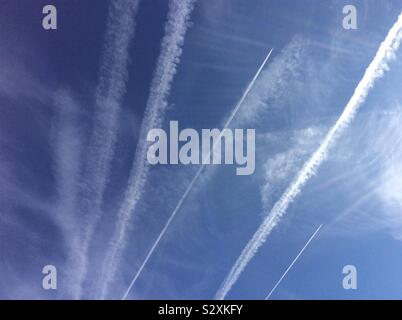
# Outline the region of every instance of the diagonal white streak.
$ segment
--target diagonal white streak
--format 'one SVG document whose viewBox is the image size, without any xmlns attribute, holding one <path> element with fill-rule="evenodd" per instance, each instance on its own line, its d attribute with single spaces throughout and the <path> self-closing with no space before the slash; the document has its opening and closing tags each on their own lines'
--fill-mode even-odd
<svg viewBox="0 0 402 320">
<path fill-rule="evenodd" d="M 106 296 L 110 283 L 113 279 L 119 263 L 121 259 L 121 255 L 126 243 L 127 229 L 138 204 L 143 195 L 148 175 L 149 168 L 146 158 L 147 145 L 146 141 L 146 137 L 150 129 L 161 126 L 164 114 L 168 104 L 167 100 L 175 74 L 181 57 L 185 34 L 189 25 L 189 20 L 194 6 L 195 0 L 170 0 L 167 21 L 165 27 L 165 34 L 162 40 L 161 47 L 161 52 L 158 58 L 156 69 L 152 80 L 150 93 L 145 110 L 144 118 L 142 122 L 137 148 L 135 156 L 123 202 L 120 207 L 115 228 L 109 249 L 107 251 L 101 273 L 101 298 Z"/>
<path fill-rule="evenodd" d="M 215 298 L 218 299 L 224 299 L 227 294 L 238 279 L 247 265 L 257 252 L 259 248 L 266 240 L 272 230 L 277 224 L 295 198 L 300 193 L 301 189 L 316 172 L 318 168 L 326 158 L 330 147 L 336 142 L 337 138 L 348 126 L 353 119 L 360 106 L 365 100 L 370 90 L 373 86 L 376 80 L 381 77 L 388 68 L 387 63 L 395 57 L 395 53 L 399 47 L 402 35 L 402 12 L 398 18 L 397 22 L 392 26 L 385 39 L 381 44 L 374 58 L 366 70 L 363 77 L 357 86 L 351 98 L 347 104 L 343 112 L 334 125 L 329 131 L 319 147 L 307 161 L 289 186 L 280 198 L 275 204 L 270 212 L 241 253 L 226 278 L 217 292 Z"/>
<path fill-rule="evenodd" d="M 206 164 L 202 164 L 191 181 L 185 192 L 179 200 L 175 208 L 172 212 L 169 218 L 148 253 L 140 267 L 131 282 L 124 295 L 122 299 L 125 300 L 131 289 L 142 272 L 145 266 L 162 238 L 166 232 L 175 216 L 190 193 L 202 172 Z M 242 104 L 252 88 L 255 82 L 263 69 L 271 54 L 274 49 L 271 49 L 246 89 L 227 120 L 224 125 L 224 129 L 228 127 L 237 113 Z M 209 153 L 213 152 L 215 148 L 223 133 L 223 129 L 218 138 Z M 208 154 L 207 158 L 210 156 Z"/>
<path fill-rule="evenodd" d="M 304 251 L 310 243 L 312 241 L 323 225 L 321 224 L 312 235 L 298 254 L 289 266 L 285 271 L 281 277 L 277 282 L 269 293 L 266 297 L 265 300 L 268 300 L 273 293 L 285 277 L 290 270 L 300 257 Z"/>
</svg>

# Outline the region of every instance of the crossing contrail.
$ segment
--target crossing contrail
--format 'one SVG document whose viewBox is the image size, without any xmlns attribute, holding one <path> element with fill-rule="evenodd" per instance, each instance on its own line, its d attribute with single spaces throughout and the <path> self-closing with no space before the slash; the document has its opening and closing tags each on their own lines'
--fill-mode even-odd
<svg viewBox="0 0 402 320">
<path fill-rule="evenodd" d="M 125 92 L 128 77 L 129 47 L 135 31 L 135 18 L 140 0 L 113 0 L 110 4 L 106 30 L 104 46 L 99 74 L 99 78 L 95 94 L 95 102 L 96 106 L 93 132 L 89 142 L 89 150 L 84 170 L 81 184 L 82 188 L 82 196 L 79 200 L 79 210 L 83 235 L 81 241 L 79 257 L 81 261 L 81 270 L 74 270 L 78 278 L 78 283 L 82 286 L 87 273 L 88 263 L 88 254 L 90 243 L 101 214 L 101 205 L 109 174 L 111 162 L 114 152 L 117 124 L 122 99 Z M 81 296 L 81 292 L 77 292 L 77 297 Z"/>
<path fill-rule="evenodd" d="M 181 57 L 185 34 L 189 25 L 189 20 L 194 6 L 195 0 L 171 0 L 169 3 L 169 10 L 167 20 L 165 27 L 165 34 L 162 40 L 161 47 L 161 52 L 157 62 L 157 66 L 151 84 L 150 95 L 148 99 L 142 124 L 134 160 L 123 202 L 120 207 L 117 220 L 116 225 L 109 249 L 107 251 L 101 273 L 101 297 L 104 298 L 107 293 L 109 285 L 115 275 L 122 251 L 125 246 L 126 240 L 127 228 L 138 203 L 142 197 L 146 183 L 149 169 L 146 158 L 147 146 L 146 137 L 149 131 L 153 128 L 161 126 L 164 114 L 168 104 L 167 100 L 175 74 Z"/>
<path fill-rule="evenodd" d="M 215 299 L 224 299 L 227 294 L 238 279 L 245 268 L 257 252 L 260 246 L 264 243 L 271 232 L 286 211 L 290 203 L 292 203 L 301 190 L 301 189 L 316 172 L 321 163 L 326 159 L 329 149 L 336 141 L 342 131 L 350 124 L 359 108 L 366 98 L 375 81 L 383 75 L 388 69 L 387 63 L 393 59 L 398 48 L 402 37 L 402 12 L 397 21 L 390 30 L 385 39 L 381 44 L 374 58 L 366 70 L 363 77 L 357 86 L 351 98 L 347 104 L 343 112 L 334 125 L 329 131 L 319 147 L 307 161 L 289 186 L 280 198 L 274 205 L 270 212 L 246 246 L 243 250 L 216 294 Z"/>
<path fill-rule="evenodd" d="M 177 204 L 159 235 L 158 236 L 143 262 L 131 282 L 122 299 L 125 300 L 136 281 L 162 238 L 166 232 L 170 224 L 174 218 L 191 191 L 202 172 L 206 164 L 202 164 L 191 181 L 189 185 Z M 246 89 L 227 120 L 224 125 L 224 129 L 228 127 L 237 113 L 242 104 L 252 88 L 259 75 L 263 69 L 271 54 L 274 49 L 271 49 Z M 212 148 L 212 153 L 216 146 L 216 143 L 220 140 L 223 133 L 223 129 L 218 138 L 214 144 Z"/>
</svg>

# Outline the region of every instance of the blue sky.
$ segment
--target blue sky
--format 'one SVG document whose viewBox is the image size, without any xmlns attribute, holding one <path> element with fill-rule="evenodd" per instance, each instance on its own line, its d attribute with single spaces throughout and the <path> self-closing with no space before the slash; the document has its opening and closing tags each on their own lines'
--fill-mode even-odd
<svg viewBox="0 0 402 320">
<path fill-rule="evenodd" d="M 273 53 L 229 128 L 254 128 L 256 132 L 256 171 L 250 176 L 237 176 L 233 165 L 207 166 L 194 186 L 128 294 L 127 299 L 212 299 L 245 246 L 278 200 L 341 114 L 379 47 L 401 12 L 400 1 L 329 1 L 260 0 L 250 3 L 242 0 L 150 1 L 52 0 L 58 11 L 58 30 L 46 31 L 42 28 L 42 7 L 50 1 L 2 0 L 0 4 L 0 138 L 0 299 L 120 299 L 123 295 L 198 169 L 198 166 L 173 165 L 145 166 L 141 156 L 146 147 L 144 132 L 155 126 L 167 129 L 171 120 L 178 120 L 180 128 L 221 128 L 270 49 Z M 402 293 L 402 188 L 402 137 L 400 126 L 402 119 L 401 52 L 397 50 L 388 71 L 376 81 L 352 122 L 339 136 L 316 173 L 306 184 L 227 294 L 226 299 L 264 299 L 317 227 L 324 226 L 272 295 L 270 299 L 399 299 Z M 58 272 L 58 290 L 43 290 L 42 285 L 42 267 L 54 264 Z M 358 290 L 344 290 L 342 269 L 346 264 L 357 267 Z M 342 8 L 348 4 L 356 5 L 358 30 L 344 30 Z"/>
</svg>

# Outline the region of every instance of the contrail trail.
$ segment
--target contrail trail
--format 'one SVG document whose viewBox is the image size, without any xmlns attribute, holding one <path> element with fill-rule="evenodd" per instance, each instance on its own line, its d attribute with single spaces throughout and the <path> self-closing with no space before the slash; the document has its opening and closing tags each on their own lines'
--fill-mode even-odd
<svg viewBox="0 0 402 320">
<path fill-rule="evenodd" d="M 54 157 L 55 163 L 54 170 L 56 178 L 56 185 L 59 200 L 57 204 L 56 217 L 58 223 L 62 228 L 62 233 L 68 249 L 67 257 L 68 263 L 71 268 L 80 268 L 79 264 L 80 260 L 75 258 L 80 250 L 80 234 L 76 234 L 76 220 L 74 215 L 77 193 L 77 182 L 79 181 L 80 163 L 82 152 L 82 136 L 80 130 L 77 130 L 77 112 L 79 106 L 68 91 L 64 90 L 58 90 L 54 95 L 55 104 L 57 105 L 58 113 L 56 122 L 52 129 L 52 134 L 55 138 L 53 143 Z M 80 291 L 79 283 L 72 281 L 66 281 L 65 291 L 68 296 L 73 296 Z"/>
<path fill-rule="evenodd" d="M 374 58 L 366 70 L 363 77 L 357 86 L 351 98 L 347 104 L 343 112 L 334 125 L 329 131 L 321 144 L 306 163 L 290 185 L 280 198 L 275 204 L 270 212 L 246 246 L 231 269 L 228 275 L 219 289 L 216 294 L 215 299 L 224 299 L 247 265 L 256 253 L 261 245 L 265 242 L 272 229 L 276 226 L 287 209 L 290 203 L 292 203 L 301 190 L 301 189 L 316 172 L 321 163 L 326 159 L 329 149 L 334 143 L 341 132 L 350 124 L 359 108 L 366 98 L 375 81 L 383 75 L 388 69 L 387 63 L 394 58 L 396 52 L 400 44 L 402 35 L 401 31 L 402 27 L 402 12 L 397 21 L 390 30 L 385 39 L 381 44 Z"/>
<path fill-rule="evenodd" d="M 151 85 L 150 93 L 145 110 L 144 119 L 141 126 L 140 133 L 134 160 L 129 179 L 128 185 L 123 202 L 119 210 L 115 230 L 111 242 L 110 248 L 107 252 L 101 275 L 101 293 L 102 299 L 107 293 L 108 287 L 113 278 L 119 262 L 122 251 L 125 245 L 126 239 L 127 228 L 138 203 L 142 197 L 148 174 L 149 169 L 146 159 L 147 146 L 146 137 L 150 129 L 161 126 L 164 114 L 168 104 L 167 100 L 182 52 L 185 34 L 188 28 L 190 16 L 194 6 L 195 0 L 171 0 L 169 3 L 169 10 L 165 30 L 165 34 L 162 40 L 161 47 L 161 51 Z"/>
<path fill-rule="evenodd" d="M 321 224 L 312 235 L 304 246 L 289 266 L 285 271 L 281 277 L 277 282 L 269 293 L 266 297 L 265 300 L 268 300 L 273 293 L 282 281 L 293 266 L 297 261 L 307 247 L 314 238 L 319 231 L 323 225 L 324 224 Z"/>
<path fill-rule="evenodd" d="M 140 0 L 114 0 L 110 4 L 105 37 L 105 41 L 99 75 L 98 83 L 95 94 L 96 107 L 93 133 L 89 142 L 89 150 L 81 184 L 83 196 L 80 200 L 79 207 L 83 236 L 81 243 L 80 259 L 82 263 L 82 270 L 74 270 L 79 277 L 78 282 L 82 285 L 87 273 L 88 263 L 88 253 L 90 242 L 101 214 L 101 205 L 110 169 L 110 165 L 113 155 L 116 136 L 116 127 L 122 99 L 125 92 L 128 75 L 127 71 L 129 60 L 128 48 L 135 31 L 135 18 Z M 78 291 L 77 296 L 82 294 Z"/>
<path fill-rule="evenodd" d="M 194 186 L 205 166 L 203 163 L 200 167 L 193 178 L 183 195 L 180 199 L 176 206 L 156 240 L 147 255 L 145 259 L 132 280 L 122 299 L 125 300 L 131 289 L 135 283 L 162 238 L 167 230 L 170 224 L 179 210 Z M 227 120 L 224 125 L 224 129 L 228 127 L 237 113 L 254 84 L 269 58 L 273 50 L 272 48 L 267 55 L 253 78 L 247 87 L 239 101 L 235 107 Z M 223 133 L 223 129 L 213 146 L 212 151 L 215 149 L 217 143 L 221 138 Z"/>
</svg>

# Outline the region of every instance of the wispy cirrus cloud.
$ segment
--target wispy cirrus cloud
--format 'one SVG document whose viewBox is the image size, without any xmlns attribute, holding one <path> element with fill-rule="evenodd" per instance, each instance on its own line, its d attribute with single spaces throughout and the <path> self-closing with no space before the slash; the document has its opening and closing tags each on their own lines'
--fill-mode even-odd
<svg viewBox="0 0 402 320">
<path fill-rule="evenodd" d="M 354 139 L 339 146 L 338 151 L 349 155 L 344 159 L 340 159 L 340 166 L 349 167 L 350 171 L 347 181 L 352 186 L 360 181 L 364 175 L 370 175 L 370 181 L 361 186 L 354 194 L 351 199 L 347 198 L 347 206 L 336 216 L 330 222 L 330 234 L 337 236 L 353 237 L 382 231 L 389 234 L 398 240 L 402 240 L 402 219 L 400 213 L 402 205 L 402 191 L 400 187 L 402 152 L 401 154 L 402 138 L 400 131 L 400 124 L 402 120 L 401 106 L 396 103 L 384 103 L 379 108 L 361 117 L 352 132 Z M 369 145 L 363 153 L 356 146 L 364 146 Z"/>
<path fill-rule="evenodd" d="M 312 126 L 304 129 L 295 130 L 290 133 L 290 138 L 288 138 L 289 134 L 283 135 L 278 134 L 274 135 L 270 135 L 266 138 L 274 140 L 270 143 L 277 144 L 284 139 L 290 139 L 290 146 L 283 151 L 276 154 L 266 160 L 264 164 L 264 181 L 261 190 L 261 200 L 263 209 L 267 210 L 278 196 L 278 192 L 284 187 L 290 177 L 296 173 L 309 154 L 311 154 L 318 144 L 322 137 L 324 129 Z"/>
<path fill-rule="evenodd" d="M 245 126 L 261 122 L 261 117 L 266 117 L 269 110 L 285 93 L 287 89 L 288 81 L 297 77 L 301 71 L 300 67 L 304 65 L 303 60 L 305 57 L 306 49 L 308 45 L 308 41 L 299 36 L 295 36 L 273 59 L 266 69 L 262 71 L 252 90 L 246 99 L 243 106 L 239 111 L 231 126 Z"/>
<path fill-rule="evenodd" d="M 82 171 L 82 167 L 81 163 L 83 152 L 83 135 L 78 124 L 78 120 L 80 115 L 80 104 L 73 98 L 71 93 L 64 89 L 57 91 L 54 95 L 54 103 L 56 111 L 55 120 L 52 129 L 51 143 L 54 161 L 54 169 L 56 180 L 57 195 L 58 199 L 55 205 L 55 219 L 62 230 L 62 234 L 64 238 L 68 252 L 66 256 L 67 263 L 73 270 L 80 270 L 80 262 L 85 259 L 81 254 L 81 234 L 76 232 L 79 221 L 75 213 L 76 209 L 80 176 Z M 67 296 L 73 296 L 80 291 L 80 284 L 75 281 L 74 277 L 66 275 L 70 280 L 65 283 L 69 284 L 64 293 Z"/>
</svg>

